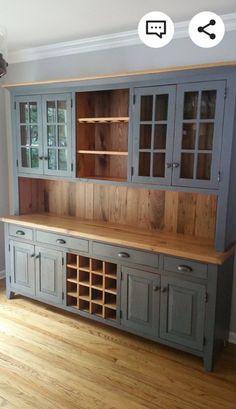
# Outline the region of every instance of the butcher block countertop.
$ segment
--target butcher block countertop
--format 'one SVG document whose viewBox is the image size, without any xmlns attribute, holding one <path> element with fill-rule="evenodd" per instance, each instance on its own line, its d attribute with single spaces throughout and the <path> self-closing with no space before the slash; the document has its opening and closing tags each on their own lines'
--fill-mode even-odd
<svg viewBox="0 0 236 409">
<path fill-rule="evenodd" d="M 58 216 L 44 213 L 45 214 L 31 214 L 16 216 L 8 216 L 0 218 L 3 222 L 42 230 L 46 231 L 53 232 L 105 242 L 111 244 L 125 246 L 143 250 L 156 252 L 168 255 L 191 259 L 207 263 L 217 264 L 221 264 L 235 251 L 235 246 L 224 252 L 217 252 L 214 248 L 214 243 L 206 239 L 201 239 L 184 235 L 142 230 L 123 225 L 119 225 L 102 222 L 88 221 L 77 219 L 73 217 Z"/>
</svg>

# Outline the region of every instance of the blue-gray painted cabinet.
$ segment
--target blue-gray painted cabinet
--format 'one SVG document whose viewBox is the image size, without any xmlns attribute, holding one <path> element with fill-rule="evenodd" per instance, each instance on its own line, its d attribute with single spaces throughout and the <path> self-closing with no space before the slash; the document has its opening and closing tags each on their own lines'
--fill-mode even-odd
<svg viewBox="0 0 236 409">
<path fill-rule="evenodd" d="M 62 255 L 61 251 L 49 249 L 46 247 L 40 247 L 36 246 L 35 249 L 35 272 L 36 284 L 35 293 L 36 297 L 42 300 L 48 301 L 55 304 L 61 304 L 62 302 Z"/>
<path fill-rule="evenodd" d="M 11 289 L 17 292 L 22 292 L 33 296 L 35 292 L 35 283 L 34 260 L 35 255 L 34 252 L 34 245 L 11 240 L 9 241 L 10 259 L 10 268 L 9 272 Z"/>
<path fill-rule="evenodd" d="M 149 272 L 127 267 L 122 267 L 121 296 L 121 307 L 122 311 L 121 324 L 125 327 L 136 330 L 141 334 L 146 335 L 158 336 L 159 332 L 159 312 L 160 276 Z"/>
<path fill-rule="evenodd" d="M 133 155 L 133 182 L 167 185 L 217 189 L 219 183 L 220 161 L 223 125 L 225 81 L 209 81 L 207 82 L 188 83 L 177 85 L 138 88 L 134 90 L 136 101 L 134 108 Z"/>
<path fill-rule="evenodd" d="M 64 93 L 62 94 L 38 95 L 21 96 L 15 98 L 16 123 L 15 128 L 17 143 L 17 167 L 20 174 L 52 175 L 53 176 L 64 177 L 72 175 L 72 116 L 71 105 L 72 97 L 71 93 Z"/>
<path fill-rule="evenodd" d="M 61 251 L 56 250 L 45 247 L 39 247 L 29 243 L 15 240 L 10 240 L 9 243 L 10 260 L 9 273 L 10 285 L 9 298 L 12 292 L 17 292 L 37 298 L 43 301 L 52 303 L 53 304 L 61 304 L 63 300 L 62 291 L 63 255 Z"/>
<path fill-rule="evenodd" d="M 205 309 L 206 291 L 206 287 L 205 285 L 170 276 L 162 276 L 161 295 L 160 334 L 160 338 L 195 349 L 203 350 L 204 334 Z"/>
</svg>

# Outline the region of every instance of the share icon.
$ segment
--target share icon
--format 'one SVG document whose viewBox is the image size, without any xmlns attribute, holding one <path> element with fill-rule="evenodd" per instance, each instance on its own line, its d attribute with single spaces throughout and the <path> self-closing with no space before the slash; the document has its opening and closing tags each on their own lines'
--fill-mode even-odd
<svg viewBox="0 0 236 409">
<path fill-rule="evenodd" d="M 216 23 L 217 22 L 213 19 L 211 19 L 208 24 L 207 24 L 204 26 L 199 26 L 198 28 L 198 32 L 203 33 L 204 33 L 209 36 L 210 39 L 213 40 L 217 37 L 216 36 L 214 33 L 209 33 L 209 32 L 205 30 L 210 26 L 214 26 Z"/>
</svg>

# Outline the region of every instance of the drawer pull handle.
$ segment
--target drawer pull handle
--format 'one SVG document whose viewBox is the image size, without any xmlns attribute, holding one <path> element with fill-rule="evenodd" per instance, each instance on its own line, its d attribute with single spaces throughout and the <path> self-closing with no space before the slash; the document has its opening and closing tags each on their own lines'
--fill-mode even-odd
<svg viewBox="0 0 236 409">
<path fill-rule="evenodd" d="M 58 239 L 57 238 L 56 243 L 61 244 L 66 244 L 66 241 L 63 239 Z"/>
<path fill-rule="evenodd" d="M 159 290 L 161 288 L 158 286 L 153 286 L 153 291 L 155 291 L 155 292 Z"/>
<path fill-rule="evenodd" d="M 21 230 L 17 230 L 16 233 L 17 235 L 21 235 L 21 236 L 25 235 L 25 232 Z"/>
<path fill-rule="evenodd" d="M 127 253 L 125 252 L 119 252 L 118 255 L 118 257 L 123 258 L 128 258 L 131 256 Z"/>
<path fill-rule="evenodd" d="M 181 272 L 191 272 L 192 270 L 193 269 L 189 266 L 185 265 L 179 265 L 177 268 L 178 271 Z"/>
</svg>

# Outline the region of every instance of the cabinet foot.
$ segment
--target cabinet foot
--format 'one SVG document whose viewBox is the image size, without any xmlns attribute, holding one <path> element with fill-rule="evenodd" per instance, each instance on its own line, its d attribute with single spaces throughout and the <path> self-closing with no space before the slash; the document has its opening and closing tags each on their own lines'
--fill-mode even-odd
<svg viewBox="0 0 236 409">
<path fill-rule="evenodd" d="M 11 291 L 6 291 L 6 295 L 7 299 L 12 299 L 13 298 L 15 293 Z"/>
<path fill-rule="evenodd" d="M 207 356 L 203 358 L 204 364 L 204 369 L 209 372 L 212 372 L 213 370 L 214 365 L 214 361 L 212 357 L 213 356 Z"/>
</svg>

